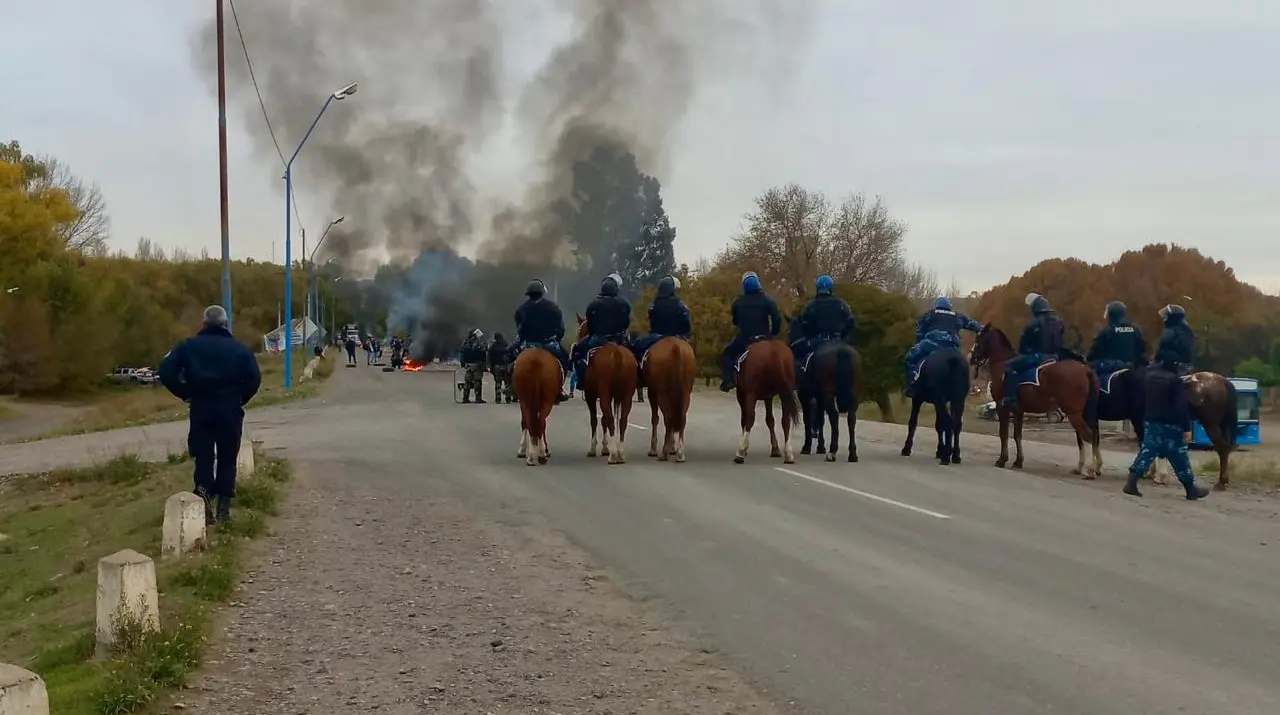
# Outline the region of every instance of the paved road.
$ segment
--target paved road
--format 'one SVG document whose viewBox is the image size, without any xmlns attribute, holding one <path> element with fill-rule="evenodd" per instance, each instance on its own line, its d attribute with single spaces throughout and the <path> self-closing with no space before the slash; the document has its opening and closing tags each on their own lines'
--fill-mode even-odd
<svg viewBox="0 0 1280 715">
<path fill-rule="evenodd" d="M 759 424 L 746 466 L 730 463 L 737 438 L 736 406 L 720 396 L 698 394 L 690 419 L 687 465 L 657 463 L 645 457 L 648 431 L 629 430 L 629 464 L 615 467 L 587 457 L 586 415 L 580 401 L 558 408 L 552 418 L 550 466 L 529 469 L 515 458 L 519 434 L 515 407 L 453 405 L 446 374 L 387 374 L 361 368 L 337 373 L 322 402 L 254 414 L 256 436 L 298 458 L 341 461 L 357 480 L 365 469 L 464 497 L 480 508 L 492 503 L 512 504 L 544 516 L 608 565 L 627 587 L 722 652 L 770 696 L 796 712 L 976 715 L 1186 713 L 1276 713 L 1280 687 L 1280 504 L 1263 498 L 1215 494 L 1205 503 L 1186 504 L 1173 489 L 1152 488 L 1141 503 L 1117 493 L 1125 455 L 1107 454 L 1110 478 L 1088 485 L 1064 473 L 1075 458 L 1073 447 L 1029 445 L 1029 473 L 995 470 L 991 438 L 967 436 L 966 464 L 944 468 L 929 459 L 931 434 L 918 458 L 898 457 L 902 429 L 874 423 L 861 424 L 861 464 L 802 457 L 791 468 L 767 457 L 767 437 Z M 52 446 L 66 455 L 89 447 L 61 440 Z M 647 405 L 640 405 L 631 422 L 647 426 Z"/>
</svg>

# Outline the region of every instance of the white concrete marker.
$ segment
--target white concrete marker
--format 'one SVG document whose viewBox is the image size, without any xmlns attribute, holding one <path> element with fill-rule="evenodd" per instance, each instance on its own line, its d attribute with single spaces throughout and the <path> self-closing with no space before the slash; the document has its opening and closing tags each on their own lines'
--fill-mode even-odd
<svg viewBox="0 0 1280 715">
<path fill-rule="evenodd" d="M 253 447 L 253 443 L 246 438 L 242 438 L 241 444 L 237 457 L 236 467 L 237 479 L 247 479 L 253 475 L 255 468 L 255 463 Z"/>
<path fill-rule="evenodd" d="M 203 499 L 190 492 L 180 492 L 166 499 L 162 532 L 161 558 L 178 558 L 190 551 L 203 547 L 206 537 L 206 528 Z"/>
<path fill-rule="evenodd" d="M 148 557 L 135 551 L 126 549 L 100 559 L 98 563 L 98 579 L 96 605 L 97 614 L 96 623 L 97 657 L 102 658 L 108 656 L 115 641 L 118 616 L 123 615 L 132 620 L 141 623 L 147 630 L 159 630 L 158 595 L 154 562 Z"/>
<path fill-rule="evenodd" d="M 951 519 L 951 516 L 894 500 L 807 475 L 785 468 L 775 467 L 775 470 L 806 480 L 868 499 L 939 519 Z"/>
<path fill-rule="evenodd" d="M 46 688 L 42 679 L 34 673 L 12 665 L 0 663 L 0 715 L 49 715 L 49 706 Z"/>
</svg>

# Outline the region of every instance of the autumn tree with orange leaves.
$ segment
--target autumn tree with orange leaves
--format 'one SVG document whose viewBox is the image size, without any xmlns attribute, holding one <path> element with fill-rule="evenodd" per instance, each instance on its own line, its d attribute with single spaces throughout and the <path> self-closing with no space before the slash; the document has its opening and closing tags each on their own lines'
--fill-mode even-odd
<svg viewBox="0 0 1280 715">
<path fill-rule="evenodd" d="M 1015 338 L 1030 317 L 1024 296 L 1033 291 L 1044 295 L 1068 326 L 1068 344 L 1080 340 L 1080 349 L 1087 349 L 1094 335 L 1105 324 L 1104 309 L 1109 300 L 1119 300 L 1127 304 L 1130 320 L 1142 328 L 1153 350 L 1163 325 L 1157 311 L 1171 302 L 1186 307 L 1189 323 L 1197 334 L 1198 366 L 1229 374 L 1238 362 L 1266 350 L 1274 336 L 1274 322 L 1269 320 L 1276 300 L 1237 279 L 1232 268 L 1193 249 L 1164 244 L 1151 244 L 1139 250 L 1126 252 L 1115 262 L 1105 265 L 1091 264 L 1075 259 L 1051 259 L 1039 263 L 1025 273 L 983 294 L 974 311 L 977 319 L 997 325 Z"/>
</svg>

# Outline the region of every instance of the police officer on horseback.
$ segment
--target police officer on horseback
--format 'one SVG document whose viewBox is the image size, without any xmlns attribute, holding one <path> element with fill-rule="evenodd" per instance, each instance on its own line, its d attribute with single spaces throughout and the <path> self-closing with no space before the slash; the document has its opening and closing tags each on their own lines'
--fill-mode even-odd
<svg viewBox="0 0 1280 715">
<path fill-rule="evenodd" d="M 910 398 L 914 385 L 914 377 L 920 366 L 926 358 L 940 347 L 946 346 L 959 349 L 960 345 L 959 331 L 968 330 L 976 333 L 981 330 L 981 325 L 975 320 L 955 311 L 949 298 L 941 295 L 935 300 L 934 307 L 923 314 L 918 320 L 915 333 L 917 342 L 905 355 L 905 364 L 904 393 Z"/>
<path fill-rule="evenodd" d="M 1004 376 L 1005 389 L 1003 402 L 1008 405 L 1017 405 L 1018 379 L 1020 373 L 1037 366 L 1043 362 L 1057 358 L 1063 346 L 1065 333 L 1065 324 L 1056 315 L 1046 298 L 1035 292 L 1028 294 L 1025 300 L 1032 313 L 1032 319 L 1024 329 L 1019 341 L 1018 356 L 1008 362 L 1005 367 Z"/>
<path fill-rule="evenodd" d="M 1158 312 L 1164 323 L 1165 328 L 1158 341 L 1157 353 L 1170 353 L 1175 361 L 1178 374 L 1184 376 L 1192 372 L 1195 353 L 1195 335 L 1186 321 L 1186 312 L 1182 306 L 1169 303 Z"/>
<path fill-rule="evenodd" d="M 627 334 L 631 320 L 631 305 L 619 293 L 622 278 L 616 272 L 610 274 L 603 279 L 598 296 L 588 305 L 585 314 L 587 337 L 574 344 L 571 355 L 577 384 L 581 385 L 584 379 L 586 355 L 590 349 L 606 342 L 612 342 L 627 345 Z"/>
<path fill-rule="evenodd" d="M 1114 373 L 1124 369 L 1144 366 L 1147 362 L 1147 344 L 1140 327 L 1127 321 L 1127 306 L 1119 301 L 1111 301 L 1106 306 L 1104 316 L 1108 324 L 1097 333 L 1086 356 L 1086 360 L 1100 377 Z"/>
<path fill-rule="evenodd" d="M 648 309 L 650 328 L 649 334 L 638 338 L 633 342 L 632 347 L 638 359 L 654 344 L 665 337 L 678 337 L 687 340 L 691 330 L 691 314 L 687 306 L 676 294 L 681 285 L 677 277 L 669 275 L 661 279 L 658 284 L 656 297 L 651 303 Z"/>
<path fill-rule="evenodd" d="M 535 278 L 528 285 L 525 292 L 527 299 L 517 307 L 514 316 L 516 327 L 516 341 L 509 353 L 509 360 L 513 363 L 520 352 L 530 347 L 541 347 L 548 350 L 560 361 L 562 369 L 568 374 L 571 369 L 568 356 L 561 343 L 565 332 L 563 313 L 558 305 L 545 296 L 546 290 L 545 284 L 539 279 Z M 557 400 L 561 402 L 569 398 L 562 388 Z"/>
<path fill-rule="evenodd" d="M 721 391 L 728 392 L 734 388 L 734 363 L 752 341 L 761 338 L 771 338 L 778 335 L 782 326 L 782 318 L 775 301 L 763 292 L 759 277 L 754 271 L 747 271 L 742 278 L 743 294 L 736 299 L 731 307 L 732 322 L 737 329 L 737 334 L 725 347 L 722 353 L 722 374 Z"/>
<path fill-rule="evenodd" d="M 803 307 L 800 318 L 803 338 L 793 345 L 794 354 L 798 367 L 803 367 L 809 358 L 825 343 L 846 340 L 857 325 L 850 307 L 846 301 L 834 295 L 834 281 L 829 275 L 821 275 L 816 282 L 816 296 Z"/>
</svg>

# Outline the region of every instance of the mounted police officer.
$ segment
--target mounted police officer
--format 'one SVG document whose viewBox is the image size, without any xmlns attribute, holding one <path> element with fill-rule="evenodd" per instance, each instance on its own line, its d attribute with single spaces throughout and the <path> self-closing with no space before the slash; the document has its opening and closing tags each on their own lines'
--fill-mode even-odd
<svg viewBox="0 0 1280 715">
<path fill-rule="evenodd" d="M 158 372 L 161 383 L 176 397 L 189 403 L 189 425 L 188 448 L 194 463 L 195 494 L 204 500 L 206 522 L 214 523 L 213 500 L 217 502 L 216 521 L 227 521 L 230 517 L 230 506 L 235 494 L 238 455 L 243 433 L 244 408 L 261 386 L 261 373 L 256 359 L 251 350 L 235 339 L 229 329 L 226 311 L 219 305 L 207 307 L 203 315 L 203 328 L 193 337 L 178 343 L 161 361 Z"/>
<path fill-rule="evenodd" d="M 734 388 L 734 363 L 752 341 L 762 338 L 772 338 L 779 334 L 783 321 L 775 301 L 763 292 L 759 277 L 754 271 L 747 271 L 742 278 L 743 294 L 736 299 L 731 307 L 732 324 L 737 328 L 737 334 L 725 347 L 722 353 L 722 374 L 721 391 L 728 392 Z"/>
<path fill-rule="evenodd" d="M 1192 428 L 1192 419 L 1186 385 L 1177 372 L 1183 356 L 1173 351 L 1159 351 L 1155 362 L 1147 373 L 1144 384 L 1144 418 L 1145 426 L 1142 444 L 1138 454 L 1130 467 L 1128 479 L 1122 490 L 1125 494 L 1142 497 L 1137 483 L 1150 469 L 1157 457 L 1169 460 L 1183 486 L 1187 500 L 1202 499 L 1208 495 L 1208 490 L 1196 484 L 1184 437 Z"/>
<path fill-rule="evenodd" d="M 1057 358 L 1063 346 L 1065 331 L 1065 325 L 1056 315 L 1046 298 L 1035 292 L 1028 294 L 1025 300 L 1032 314 L 1032 319 L 1024 329 L 1019 341 L 1018 356 L 1008 362 L 1005 367 L 1004 376 L 1005 389 L 1003 402 L 1008 405 L 1017 405 L 1018 381 L 1019 374 L 1047 360 Z"/>
<path fill-rule="evenodd" d="M 1104 316 L 1108 324 L 1099 331 L 1087 353 L 1086 360 L 1100 377 L 1111 374 L 1123 369 L 1144 366 L 1147 362 L 1147 344 L 1140 327 L 1127 321 L 1127 307 L 1121 301 L 1111 301 L 1106 306 Z"/>
<path fill-rule="evenodd" d="M 511 366 L 508 359 L 509 345 L 501 332 L 495 332 L 487 351 L 488 365 L 495 382 L 495 404 L 501 404 L 505 394 L 508 402 L 512 401 L 510 377 Z"/>
<path fill-rule="evenodd" d="M 517 307 L 514 316 L 517 339 L 508 354 L 509 360 L 513 365 L 518 354 L 529 347 L 541 347 L 546 349 L 557 357 L 566 375 L 571 371 L 568 356 L 561 343 L 565 332 L 563 314 L 559 306 L 545 296 L 546 290 L 545 284 L 539 279 L 535 278 L 528 285 L 525 292 L 527 299 Z M 563 385 L 557 401 L 562 402 L 570 397 L 564 392 Z"/>
<path fill-rule="evenodd" d="M 804 307 L 800 316 L 803 339 L 798 341 L 793 345 L 794 353 L 798 369 L 802 368 L 810 357 L 825 343 L 846 340 L 857 325 L 850 307 L 846 301 L 834 295 L 834 281 L 829 275 L 821 275 L 816 282 L 816 295 Z"/>
<path fill-rule="evenodd" d="M 631 320 L 631 306 L 619 293 L 622 278 L 616 272 L 610 274 L 603 279 L 598 296 L 588 305 L 585 314 L 585 319 L 587 334 L 585 338 L 576 342 L 571 353 L 577 384 L 581 385 L 584 378 L 587 354 L 590 349 L 606 342 L 612 342 L 627 345 L 627 334 Z"/>
<path fill-rule="evenodd" d="M 691 332 L 691 314 L 686 304 L 676 295 L 681 285 L 677 277 L 669 275 L 659 280 L 656 296 L 648 308 L 650 330 L 649 334 L 637 338 L 632 344 L 638 360 L 653 344 L 666 337 L 677 337 L 687 340 Z"/>
<path fill-rule="evenodd" d="M 1178 375 L 1183 376 L 1192 373 L 1195 354 L 1195 335 L 1186 321 L 1186 311 L 1181 305 L 1168 304 L 1158 312 L 1163 321 L 1165 328 L 1158 341 L 1157 353 L 1168 352 L 1174 357 Z"/>
<path fill-rule="evenodd" d="M 917 342 L 905 355 L 905 364 L 904 393 L 910 397 L 914 388 L 914 378 L 924 360 L 933 352 L 943 346 L 960 348 L 960 330 L 968 330 L 976 333 L 981 330 L 981 326 L 976 320 L 955 311 L 949 297 L 941 296 L 935 300 L 933 308 L 921 315 L 917 323 L 915 334 Z"/>
<path fill-rule="evenodd" d="M 464 369 L 464 386 L 462 396 L 462 403 L 471 403 L 470 395 L 473 390 L 476 396 L 475 404 L 485 404 L 482 394 L 482 381 L 486 358 L 486 349 L 483 332 L 478 328 L 474 328 L 463 342 L 460 349 L 460 360 Z"/>
</svg>

